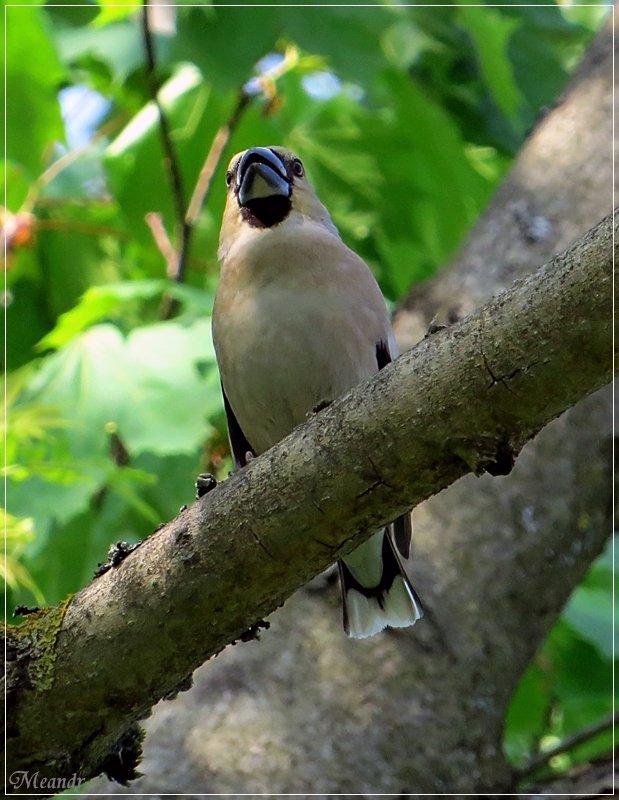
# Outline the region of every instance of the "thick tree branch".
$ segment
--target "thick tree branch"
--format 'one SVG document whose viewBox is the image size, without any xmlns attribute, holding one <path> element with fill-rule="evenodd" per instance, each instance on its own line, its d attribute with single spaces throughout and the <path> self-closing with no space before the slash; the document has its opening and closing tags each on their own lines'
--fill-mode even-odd
<svg viewBox="0 0 619 800">
<path fill-rule="evenodd" d="M 368 536 L 369 532 L 470 471 L 506 474 L 523 444 L 551 419 L 611 379 L 611 271 L 613 255 L 613 225 L 609 216 L 568 250 L 458 324 L 428 338 L 374 378 L 315 417 L 145 541 L 140 548 L 61 607 L 30 617 L 23 626 L 8 630 L 10 724 L 8 735 L 9 771 L 25 769 L 49 776 L 78 774 L 86 778 L 102 772 L 136 720 L 147 714 L 153 703 L 185 686 L 187 677 L 202 662 L 279 605 L 297 588 Z"/>
</svg>

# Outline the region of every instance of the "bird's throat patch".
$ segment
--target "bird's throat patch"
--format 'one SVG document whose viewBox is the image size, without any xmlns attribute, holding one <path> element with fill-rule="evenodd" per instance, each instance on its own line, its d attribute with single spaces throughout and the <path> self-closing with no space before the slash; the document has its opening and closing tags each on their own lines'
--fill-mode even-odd
<svg viewBox="0 0 619 800">
<path fill-rule="evenodd" d="M 241 207 L 241 216 L 251 227 L 269 228 L 282 222 L 288 215 L 291 209 L 291 202 L 290 198 L 279 195 L 273 195 L 268 197 L 252 199 Z"/>
</svg>

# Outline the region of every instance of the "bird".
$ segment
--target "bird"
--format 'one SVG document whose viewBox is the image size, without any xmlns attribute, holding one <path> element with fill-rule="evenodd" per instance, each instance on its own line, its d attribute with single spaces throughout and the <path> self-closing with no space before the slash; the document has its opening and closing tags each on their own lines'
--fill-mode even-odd
<svg viewBox="0 0 619 800">
<path fill-rule="evenodd" d="M 219 248 L 220 276 L 212 314 L 213 343 L 219 369 L 231 451 L 236 470 L 276 444 L 314 413 L 388 365 L 398 354 L 385 300 L 369 267 L 344 241 L 307 177 L 301 158 L 282 146 L 254 147 L 234 155 L 226 172 L 227 195 L 220 232 Z M 422 605 L 402 564 L 410 559 L 411 517 L 409 512 L 380 530 L 338 562 L 343 602 L 343 628 L 351 638 L 367 638 L 389 627 L 409 627 L 423 616 Z"/>
</svg>

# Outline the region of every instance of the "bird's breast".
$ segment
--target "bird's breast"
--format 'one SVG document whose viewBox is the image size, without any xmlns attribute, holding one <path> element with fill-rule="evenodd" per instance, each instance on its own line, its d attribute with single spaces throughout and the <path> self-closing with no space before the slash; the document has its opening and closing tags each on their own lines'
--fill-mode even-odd
<svg viewBox="0 0 619 800">
<path fill-rule="evenodd" d="M 375 334 L 381 323 L 374 308 L 355 302 L 354 294 L 332 285 L 326 286 L 307 282 L 303 285 L 279 280 L 256 285 L 246 285 L 226 302 L 216 304 L 214 316 L 214 338 L 222 380 L 229 402 L 246 437 L 257 452 L 263 452 L 287 435 L 316 408 L 335 399 L 376 371 Z"/>
</svg>

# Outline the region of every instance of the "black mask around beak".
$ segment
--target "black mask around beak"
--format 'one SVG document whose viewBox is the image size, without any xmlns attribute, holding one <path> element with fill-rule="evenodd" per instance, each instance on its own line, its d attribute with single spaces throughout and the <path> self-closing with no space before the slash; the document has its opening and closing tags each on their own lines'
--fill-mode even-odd
<svg viewBox="0 0 619 800">
<path fill-rule="evenodd" d="M 236 190 L 238 202 L 244 218 L 251 224 L 260 227 L 270 227 L 282 221 L 288 214 L 291 208 L 291 200 L 292 188 L 285 164 L 273 151 L 267 148 L 257 147 L 246 151 L 238 163 L 236 174 Z"/>
</svg>

